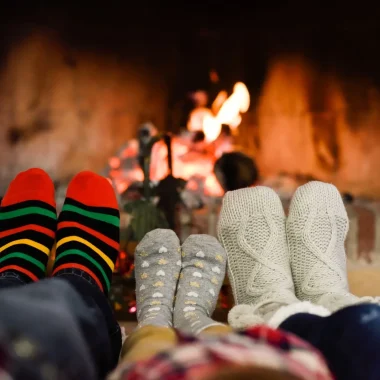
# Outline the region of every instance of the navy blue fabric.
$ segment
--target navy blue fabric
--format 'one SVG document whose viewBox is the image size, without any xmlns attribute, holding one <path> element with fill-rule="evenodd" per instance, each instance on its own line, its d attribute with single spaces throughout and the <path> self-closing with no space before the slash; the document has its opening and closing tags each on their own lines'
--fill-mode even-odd
<svg viewBox="0 0 380 380">
<path fill-rule="evenodd" d="M 0 330 L 9 342 L 13 342 L 15 338 L 28 341 L 38 355 L 39 360 L 35 357 L 20 358 L 10 344 L 12 375 L 14 379 L 45 379 L 42 368 L 49 367 L 54 373 L 59 374 L 56 378 L 51 372 L 46 378 L 72 379 L 102 379 L 116 366 L 121 348 L 121 335 L 120 328 L 113 316 L 112 310 L 106 297 L 81 271 L 71 270 L 64 273 L 58 278 L 45 279 L 35 283 L 23 284 L 23 279 L 15 273 L 7 272 L 0 274 Z"/>
<path fill-rule="evenodd" d="M 321 317 L 309 314 L 297 314 L 290 317 L 281 324 L 280 328 L 296 335 L 308 342 L 321 351 L 325 357 L 331 370 L 338 380 L 376 380 L 380 379 L 380 306 L 372 304 L 363 304 L 347 307 L 334 313 L 328 317 Z"/>
</svg>

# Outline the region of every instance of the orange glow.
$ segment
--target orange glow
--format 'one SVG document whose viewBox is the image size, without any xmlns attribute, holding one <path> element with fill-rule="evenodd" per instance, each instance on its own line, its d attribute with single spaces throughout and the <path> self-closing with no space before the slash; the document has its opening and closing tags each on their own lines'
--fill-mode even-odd
<svg viewBox="0 0 380 380">
<path fill-rule="evenodd" d="M 200 107 L 196 108 L 191 112 L 187 126 L 188 130 L 192 132 L 199 131 L 201 131 L 203 128 L 204 119 L 207 117 L 213 117 L 213 114 L 211 110 L 207 108 L 203 107 Z"/>
<path fill-rule="evenodd" d="M 217 114 L 225 101 L 226 101 L 228 97 L 228 93 L 225 91 L 220 91 L 214 101 L 211 107 L 212 111 L 214 115 L 218 115 Z"/>
<path fill-rule="evenodd" d="M 211 109 L 204 107 L 202 102 L 198 101 L 199 106 L 191 112 L 187 127 L 190 132 L 203 131 L 205 135 L 205 141 L 194 143 L 191 135 L 173 136 L 171 145 L 172 151 L 172 176 L 188 181 L 186 190 L 204 192 L 205 195 L 217 197 L 223 196 L 224 192 L 213 173 L 214 163 L 223 153 L 233 151 L 233 141 L 227 136 L 221 136 L 222 124 L 227 124 L 232 129 L 238 128 L 242 120 L 241 114 L 247 111 L 250 105 L 250 95 L 244 83 L 239 82 L 233 87 L 233 92 L 229 97 L 226 91 L 220 91 L 213 103 Z M 118 157 L 112 157 L 109 162 L 111 168 L 110 175 L 118 192 L 122 193 L 134 182 L 143 182 L 143 173 L 136 160 L 138 152 L 138 140 L 131 140 Z M 153 145 L 151 158 L 150 177 L 152 181 L 160 181 L 168 175 L 169 171 L 167 159 L 167 147 L 162 140 Z M 133 158 L 128 169 L 124 169 L 121 161 L 127 158 Z M 201 179 L 201 185 L 194 178 Z"/>
<path fill-rule="evenodd" d="M 203 131 L 205 135 L 205 139 L 207 142 L 211 142 L 215 140 L 219 135 L 221 131 L 222 127 L 222 126 L 215 117 L 211 116 L 208 116 L 203 119 Z"/>
<path fill-rule="evenodd" d="M 223 124 L 227 125 L 232 129 L 236 129 L 241 123 L 242 119 L 241 114 L 248 111 L 250 104 L 250 95 L 248 90 L 244 83 L 238 81 L 234 86 L 232 94 L 228 97 L 226 92 L 222 91 L 218 94 L 211 107 L 211 110 L 204 107 L 199 107 L 193 110 L 190 116 L 188 124 L 188 131 L 196 131 L 203 130 L 207 142 L 214 142 L 219 135 Z"/>
<path fill-rule="evenodd" d="M 245 114 L 248 110 L 250 105 L 250 95 L 248 90 L 244 83 L 240 82 L 237 82 L 234 87 L 233 92 L 238 98 L 239 103 L 240 107 L 240 112 Z"/>
<path fill-rule="evenodd" d="M 212 83 L 218 83 L 219 81 L 219 77 L 218 73 L 214 70 L 211 70 L 209 74 L 210 79 Z"/>
<path fill-rule="evenodd" d="M 224 195 L 224 191 L 217 180 L 214 174 L 212 173 L 208 175 L 205 181 L 205 195 L 213 197 L 221 197 Z"/>
<path fill-rule="evenodd" d="M 248 111 L 250 104 L 250 96 L 247 87 L 241 82 L 239 82 L 234 85 L 233 93 L 223 104 L 220 109 L 216 117 L 216 118 L 220 124 L 227 124 L 233 129 L 237 128 L 240 124 L 242 119 L 240 114 Z"/>
<path fill-rule="evenodd" d="M 121 163 L 120 159 L 117 157 L 111 157 L 109 160 L 109 166 L 113 169 L 118 169 L 116 168 L 120 167 L 120 163 Z"/>
</svg>

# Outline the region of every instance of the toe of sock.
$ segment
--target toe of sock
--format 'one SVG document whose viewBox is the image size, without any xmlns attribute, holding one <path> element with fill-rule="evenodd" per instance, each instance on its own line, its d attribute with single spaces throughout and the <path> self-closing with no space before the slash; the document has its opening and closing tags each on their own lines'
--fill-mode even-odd
<svg viewBox="0 0 380 380">
<path fill-rule="evenodd" d="M 319 211 L 324 212 L 328 210 L 338 216 L 346 217 L 346 213 L 341 194 L 340 194 L 338 190 L 334 185 L 318 181 L 312 181 L 298 188 L 294 196 L 290 206 L 289 214 L 300 214 L 311 211 L 312 209 L 316 209 Z"/>
<path fill-rule="evenodd" d="M 261 186 L 256 187 L 241 189 L 235 191 L 227 192 L 223 200 L 223 204 L 221 212 L 221 223 L 234 219 L 239 220 L 242 214 L 250 213 L 250 214 L 267 212 L 271 213 L 284 215 L 284 212 L 281 201 L 277 193 L 272 188 Z"/>
<path fill-rule="evenodd" d="M 152 250 L 153 246 L 158 246 L 158 251 L 156 252 L 162 253 L 166 253 L 168 248 L 172 252 L 174 248 L 179 255 L 180 243 L 179 238 L 173 230 L 167 229 L 156 229 L 147 233 L 144 237 L 139 243 L 136 248 L 136 251 Z"/>
<path fill-rule="evenodd" d="M 118 208 L 118 204 L 113 187 L 107 179 L 95 173 L 88 171 L 82 171 L 73 178 L 68 187 L 66 196 L 84 204 L 88 206 L 99 207 Z"/>
<path fill-rule="evenodd" d="M 6 193 L 2 200 L 1 205 L 4 207 L 17 203 L 34 200 L 42 201 L 54 207 L 55 207 L 55 190 L 53 182 L 47 173 L 41 169 L 37 168 L 32 168 L 18 174 L 10 184 Z"/>
</svg>

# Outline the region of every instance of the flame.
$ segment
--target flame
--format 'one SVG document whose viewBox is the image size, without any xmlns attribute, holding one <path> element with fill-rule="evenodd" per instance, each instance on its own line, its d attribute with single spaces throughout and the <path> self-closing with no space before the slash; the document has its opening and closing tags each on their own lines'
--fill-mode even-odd
<svg viewBox="0 0 380 380">
<path fill-rule="evenodd" d="M 220 124 L 225 124 L 229 125 L 233 129 L 237 128 L 240 124 L 242 119 L 240 113 L 245 113 L 249 109 L 250 101 L 250 96 L 247 88 L 241 81 L 235 84 L 232 95 L 224 102 L 219 111 L 216 118 Z"/>
<path fill-rule="evenodd" d="M 189 131 L 194 132 L 198 131 L 202 131 L 204 123 L 204 119 L 208 117 L 212 117 L 214 116 L 211 110 L 207 108 L 203 107 L 197 107 L 191 112 L 188 123 L 187 127 Z"/>
<path fill-rule="evenodd" d="M 212 111 L 204 107 L 199 107 L 192 111 L 189 119 L 188 128 L 191 131 L 203 130 L 207 142 L 213 142 L 219 135 L 223 124 L 227 125 L 232 129 L 236 129 L 240 124 L 242 120 L 241 114 L 248 111 L 250 104 L 250 94 L 245 84 L 241 82 L 237 82 L 234 86 L 232 94 L 228 97 L 226 92 L 224 91 L 219 92 L 211 107 Z"/>
<path fill-rule="evenodd" d="M 242 82 L 236 83 L 230 96 L 225 91 L 221 91 L 217 96 L 210 109 L 200 105 L 191 112 L 187 127 L 190 132 L 203 131 L 205 135 L 205 141 L 195 148 L 190 135 L 186 134 L 173 137 L 172 142 L 172 156 L 173 162 L 172 175 L 190 181 L 187 186 L 188 190 L 203 192 L 206 196 L 222 196 L 224 192 L 213 173 L 215 161 L 222 153 L 232 151 L 233 147 L 232 140 L 226 136 L 219 138 L 222 128 L 222 124 L 227 124 L 233 129 L 239 126 L 242 119 L 241 114 L 248 111 L 250 103 L 250 96 L 246 87 Z M 140 182 L 144 179 L 143 173 L 136 160 L 138 152 L 138 140 L 131 140 L 117 156 L 110 158 L 109 162 L 110 170 L 109 175 L 112 179 L 118 193 L 122 194 L 130 184 L 136 181 Z M 151 160 L 150 175 L 151 181 L 161 181 L 168 173 L 167 148 L 162 140 L 153 146 Z M 203 178 L 204 185 L 199 185 L 193 178 Z M 216 143 L 210 144 L 217 139 Z"/>
<path fill-rule="evenodd" d="M 240 112 L 245 114 L 248 110 L 250 105 L 250 95 L 248 90 L 244 83 L 240 82 L 237 82 L 234 87 L 233 92 L 238 98 L 238 99 L 240 106 Z"/>
<path fill-rule="evenodd" d="M 218 111 L 219 111 L 223 104 L 227 99 L 228 97 L 228 93 L 225 91 L 220 91 L 214 101 L 211 107 L 211 109 L 214 115 L 217 115 Z"/>
<path fill-rule="evenodd" d="M 219 135 L 221 131 L 222 127 L 222 124 L 218 122 L 218 121 L 215 117 L 208 115 L 203 120 L 203 131 L 205 135 L 205 138 L 206 142 L 211 142 L 215 140 Z"/>
</svg>

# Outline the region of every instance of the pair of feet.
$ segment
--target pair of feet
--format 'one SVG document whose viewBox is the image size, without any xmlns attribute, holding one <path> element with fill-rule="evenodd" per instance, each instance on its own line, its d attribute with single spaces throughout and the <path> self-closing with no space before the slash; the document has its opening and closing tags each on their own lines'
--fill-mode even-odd
<svg viewBox="0 0 380 380">
<path fill-rule="evenodd" d="M 288 307 L 288 311 L 282 310 L 284 315 L 296 312 L 313 312 L 324 315 L 351 304 L 371 301 L 370 297 L 360 299 L 349 293 L 346 268 L 345 240 L 348 229 L 348 217 L 340 194 L 333 185 L 320 182 L 310 182 L 297 190 L 291 202 L 288 219 L 286 218 L 281 201 L 274 191 L 266 187 L 247 188 L 227 193 L 224 199 L 218 226 L 218 237 L 227 251 L 229 279 L 233 290 L 236 305 L 229 314 L 229 323 L 236 328 L 243 328 L 256 323 L 264 323 L 278 319 L 274 316 L 280 308 Z"/>
<path fill-rule="evenodd" d="M 220 290 L 225 277 L 226 263 L 226 252 L 216 238 L 206 235 L 190 235 L 182 245 L 177 236 L 172 230 L 157 229 L 148 233 L 138 245 L 135 252 L 136 293 L 137 299 L 137 316 L 139 327 L 150 325 L 176 328 L 185 333 L 197 334 L 206 328 L 218 324 L 210 318 L 215 308 Z"/>
<path fill-rule="evenodd" d="M 62 211 L 57 219 L 54 184 L 46 172 L 40 169 L 30 169 L 17 175 L 10 185 L 1 203 L 0 212 L 0 277 L 9 277 L 18 278 L 22 284 L 40 280 L 46 276 L 48 262 L 54 243 L 56 243 L 56 256 L 52 276 L 59 276 L 66 273 L 86 275 L 90 282 L 99 287 L 106 295 L 110 289 L 112 273 L 119 250 L 119 210 L 114 190 L 106 179 L 91 172 L 82 172 L 75 176 L 69 185 Z"/>
</svg>

